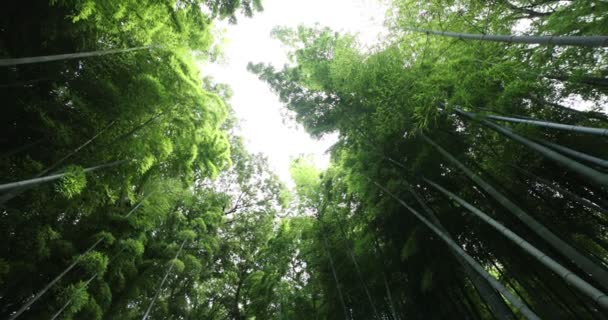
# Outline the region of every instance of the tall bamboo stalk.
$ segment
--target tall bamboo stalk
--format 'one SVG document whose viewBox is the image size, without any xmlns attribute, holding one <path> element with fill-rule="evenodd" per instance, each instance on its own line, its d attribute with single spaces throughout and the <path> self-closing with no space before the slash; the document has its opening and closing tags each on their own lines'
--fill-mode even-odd
<svg viewBox="0 0 608 320">
<path fill-rule="evenodd" d="M 98 239 L 94 244 L 76 258 L 73 263 L 68 266 L 64 271 L 57 276 L 50 282 L 31 299 L 22 306 L 16 313 L 11 316 L 8 320 L 13 320 L 20 316 L 26 310 L 51 288 L 60 280 L 72 269 L 79 263 L 83 256 L 95 249 L 103 240 L 103 236 L 102 238 Z M 136 211 L 146 199 L 154 193 L 154 190 L 146 196 L 131 210 L 124 216 L 129 217 L 132 213 Z M 123 251 L 121 250 L 117 255 Z"/>
<path fill-rule="evenodd" d="M 608 128 L 601 128 L 589 127 L 574 125 L 570 125 L 559 123 L 552 122 L 533 119 L 527 119 L 510 117 L 494 115 L 484 115 L 484 117 L 491 119 L 500 121 L 504 121 L 514 123 L 522 123 L 542 127 L 573 132 L 589 134 L 603 136 L 608 136 Z"/>
<path fill-rule="evenodd" d="M 544 140 L 545 139 L 536 138 L 534 140 L 544 145 L 560 152 L 564 154 L 572 157 L 604 168 L 608 168 L 608 160 L 607 160 L 590 155 L 555 143 Z"/>
<path fill-rule="evenodd" d="M 55 313 L 51 319 L 52 320 L 54 320 L 60 316 L 67 307 L 73 300 L 74 296 L 73 294 L 64 305 Z M 86 281 L 83 287 L 83 289 L 88 287 L 88 286 L 99 274 L 100 273 L 95 273 Z M 126 247 L 123 247 L 122 249 L 118 251 L 114 257 L 108 262 L 108 265 L 112 263 L 114 260 L 118 258 L 123 251 L 125 251 Z M 127 216 L 131 213 L 132 212 L 130 212 Z"/>
<path fill-rule="evenodd" d="M 465 272 L 481 296 L 488 304 L 490 308 L 498 319 L 515 319 L 515 318 L 512 312 L 503 300 L 486 280 L 473 270 L 459 254 L 453 250 L 450 250 Z M 414 197 L 422 208 L 426 213 L 428 218 L 443 232 L 448 236 L 452 237 L 448 231 L 443 226 L 432 210 L 424 201 L 411 185 L 406 186 L 409 191 Z"/>
<path fill-rule="evenodd" d="M 74 295 L 73 294 L 66 302 L 52 317 L 51 320 L 54 320 L 58 318 L 63 312 L 71 303 L 74 297 Z M 90 277 L 85 283 L 82 289 L 84 289 L 96 278 L 98 274 L 96 273 Z"/>
<path fill-rule="evenodd" d="M 346 307 L 345 301 L 341 290 L 339 281 L 332 256 L 329 250 L 329 245 L 327 239 L 323 233 L 322 234 L 322 235 L 324 243 L 324 247 L 329 259 L 331 269 L 334 280 L 336 284 L 336 288 L 338 293 L 339 300 L 343 310 L 344 314 L 346 320 L 350 320 L 348 315 L 348 311 Z"/>
<path fill-rule="evenodd" d="M 571 285 L 589 297 L 604 309 L 608 310 L 608 295 L 597 289 L 580 277 L 554 260 L 521 237 L 477 208 L 461 198 L 427 178 L 422 179 L 433 187 L 438 190 L 449 198 L 455 201 L 467 209 L 476 216 L 494 228 L 544 265 L 550 269 Z"/>
<path fill-rule="evenodd" d="M 92 137 L 64 156 L 36 175 L 34 178 L 38 178 L 50 172 L 54 169 L 61 165 L 64 161 L 68 159 L 91 143 L 99 137 L 103 133 L 110 128 L 116 123 L 116 120 L 109 122 L 109 124 L 103 128 Z M 28 188 L 21 188 L 8 193 L 0 197 L 0 204 L 4 204 L 6 202 L 23 193 Z"/>
<path fill-rule="evenodd" d="M 4 191 L 18 188 L 22 188 L 32 186 L 39 184 L 56 180 L 63 177 L 68 173 L 61 173 L 59 174 L 54 174 L 42 177 L 24 180 L 4 184 L 0 184 L 0 191 Z M 121 160 L 87 168 L 83 169 L 85 173 L 102 169 L 116 166 L 124 163 L 129 160 Z"/>
<path fill-rule="evenodd" d="M 82 254 L 77 257 L 64 271 L 57 276 L 50 282 L 32 298 L 28 301 L 15 313 L 10 316 L 8 320 L 13 320 L 17 318 L 24 312 L 41 297 L 62 278 L 72 269 L 79 263 L 82 257 L 91 251 L 99 244 L 103 241 L 103 237 L 99 239 Z"/>
<path fill-rule="evenodd" d="M 347 249 L 347 254 L 351 260 L 355 268 L 356 273 L 360 283 L 363 288 L 371 308 L 375 318 L 376 319 L 380 320 L 381 318 L 378 313 L 367 285 L 364 279 L 360 269 L 359 265 L 351 247 L 348 242 L 348 238 L 341 222 L 339 228 L 343 238 L 344 238 Z"/>
<path fill-rule="evenodd" d="M 156 300 L 160 294 L 161 291 L 165 282 L 172 270 L 174 266 L 174 265 L 173 261 L 172 261 L 161 282 L 145 313 L 142 318 L 142 320 L 146 320 L 147 319 Z M 187 239 L 183 241 L 176 254 L 174 260 L 178 258 L 183 248 L 187 241 Z"/>
<path fill-rule="evenodd" d="M 583 206 L 595 211 L 597 211 L 607 215 L 608 217 L 608 210 L 602 207 L 588 199 L 584 198 L 573 192 L 563 187 L 558 184 L 540 177 L 520 167 L 515 165 L 509 164 L 510 167 L 514 168 L 520 172 L 524 175 L 543 184 L 549 188 L 567 197 Z"/>
<path fill-rule="evenodd" d="M 26 150 L 37 145 L 46 140 L 46 138 L 41 138 L 25 144 L 14 149 L 8 151 L 0 155 L 0 158 L 10 157 Z"/>
<path fill-rule="evenodd" d="M 496 290 L 507 299 L 514 309 L 520 311 L 522 315 L 528 319 L 541 319 L 520 300 L 516 297 L 499 282 L 487 273 L 485 269 L 470 256 L 457 244 L 448 236 L 446 235 L 437 227 L 417 211 L 380 184 L 368 178 L 374 185 L 391 197 L 417 217 L 422 222 L 428 227 L 452 249 L 454 250 L 466 260 L 468 264 L 490 283 L 495 290 Z"/>
<path fill-rule="evenodd" d="M 422 136 L 428 143 L 434 147 L 447 159 L 464 173 L 479 186 L 513 214 L 539 236 L 554 248 L 558 252 L 571 261 L 599 283 L 603 288 L 608 289 L 608 271 L 607 271 L 579 252 L 573 247 L 561 239 L 517 205 L 480 177 L 465 166 L 453 156 L 432 140 L 423 134 Z"/>
<path fill-rule="evenodd" d="M 86 52 L 76 53 L 63 54 L 40 56 L 30 57 L 16 58 L 0 59 L 0 67 L 12 66 L 26 64 L 49 62 L 54 61 L 65 60 L 89 57 L 128 52 L 153 48 L 153 46 L 140 46 L 142 47 L 137 47 L 122 49 L 99 50 Z"/>
<path fill-rule="evenodd" d="M 576 46 L 597 47 L 608 47 L 608 36 L 527 36 L 505 35 L 493 35 L 477 34 L 461 33 L 445 31 L 439 31 L 411 28 L 410 28 L 405 30 L 416 32 L 455 38 L 463 40 L 465 39 L 472 40 L 499 42 L 530 44 L 551 45 Z"/>
<path fill-rule="evenodd" d="M 508 129 L 484 119 L 480 119 L 475 115 L 456 108 L 453 110 L 458 114 L 470 119 L 479 121 L 483 125 L 509 138 L 522 144 L 546 157 L 551 160 L 567 168 L 584 176 L 599 185 L 608 186 L 608 175 L 582 164 L 529 139 L 519 135 Z"/>
</svg>

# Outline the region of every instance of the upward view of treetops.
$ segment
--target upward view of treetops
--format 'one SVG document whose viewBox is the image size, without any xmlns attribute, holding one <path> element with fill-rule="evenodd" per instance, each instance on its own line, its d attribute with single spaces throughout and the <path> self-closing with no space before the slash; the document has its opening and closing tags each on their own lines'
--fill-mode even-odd
<svg viewBox="0 0 608 320">
<path fill-rule="evenodd" d="M 317 168 L 306 154 L 290 162 L 291 183 L 275 175 L 266 155 L 248 152 L 231 100 L 231 84 L 217 83 L 202 66 L 221 57 L 222 46 L 213 27 L 219 23 L 239 24 L 264 10 L 261 0 L 4 0 L 0 8 L 0 319 L 187 319 L 276 320 L 537 319 L 608 319 L 608 2 L 600 0 L 557 1 L 553 0 L 394 0 L 387 4 L 386 33 L 375 45 L 361 44 L 354 35 L 319 26 L 276 27 L 272 33 L 289 51 L 289 63 L 279 68 L 266 61 L 252 61 L 247 69 L 272 89 L 283 105 L 286 120 L 305 129 L 314 138 L 337 134 L 328 168 Z"/>
</svg>

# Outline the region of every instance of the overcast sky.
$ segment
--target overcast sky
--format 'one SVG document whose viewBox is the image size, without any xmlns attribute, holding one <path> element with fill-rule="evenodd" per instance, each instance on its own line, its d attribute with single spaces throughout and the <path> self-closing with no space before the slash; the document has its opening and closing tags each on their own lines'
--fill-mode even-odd
<svg viewBox="0 0 608 320">
<path fill-rule="evenodd" d="M 237 25 L 221 23 L 217 27 L 224 29 L 227 43 L 223 45 L 225 58 L 222 64 L 215 64 L 201 67 L 203 75 L 211 75 L 215 81 L 228 84 L 234 93 L 231 103 L 239 119 L 248 150 L 255 153 L 260 152 L 268 156 L 271 167 L 283 181 L 291 183 L 288 170 L 290 159 L 301 154 L 312 154 L 317 165 L 322 168 L 326 167 L 330 158 L 325 152 L 337 138 L 330 136 L 320 140 L 313 139 L 304 131 L 293 123 L 285 123 L 281 115 L 282 106 L 277 97 L 269 90 L 268 86 L 246 70 L 247 62 L 265 62 L 280 67 L 287 61 L 286 52 L 279 42 L 270 37 L 271 29 L 276 26 L 286 26 L 295 27 L 301 24 L 312 25 L 316 23 L 340 31 L 359 34 L 360 42 L 372 44 L 383 30 L 382 23 L 386 9 L 381 0 L 263 0 L 264 11 L 251 18 L 240 18 Z"/>
</svg>

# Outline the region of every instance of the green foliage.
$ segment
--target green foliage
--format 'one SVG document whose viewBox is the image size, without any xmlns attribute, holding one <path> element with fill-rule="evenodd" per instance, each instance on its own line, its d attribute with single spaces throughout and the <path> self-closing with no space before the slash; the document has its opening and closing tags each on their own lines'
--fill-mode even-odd
<svg viewBox="0 0 608 320">
<path fill-rule="evenodd" d="M 293 159 L 290 170 L 295 186 L 290 190 L 270 169 L 265 156 L 246 152 L 242 137 L 235 136 L 237 118 L 228 103 L 232 91 L 199 73 L 200 60 L 215 60 L 218 48 L 210 30 L 216 18 L 235 22 L 238 14 L 249 16 L 263 8 L 258 0 L 200 1 L 67 0 L 39 1 L 28 0 L 7 3 L 0 14 L 1 57 L 21 57 L 147 46 L 147 50 L 2 69 L 0 73 L 0 99 L 8 106 L 0 110 L 2 146 L 0 181 L 21 181 L 53 166 L 64 167 L 65 176 L 51 186 L 42 184 L 1 195 L 0 231 L 7 236 L 0 246 L 1 317 L 7 317 L 77 258 L 77 265 L 23 315 L 31 319 L 47 318 L 70 300 L 61 317 L 69 319 L 139 319 L 159 289 L 150 319 L 385 319 L 499 318 L 492 288 L 476 278 L 442 242 L 374 182 L 425 215 L 494 276 L 515 291 L 544 318 L 601 318 L 592 302 L 581 299 L 572 289 L 501 236 L 428 187 L 422 177 L 430 178 L 485 211 L 542 250 L 546 245 L 474 184 L 421 137 L 423 132 L 560 236 L 599 261 L 606 261 L 606 191 L 477 123 L 484 115 L 497 114 L 544 119 L 571 125 L 608 126 L 603 113 L 572 111 L 568 100 L 600 106 L 606 99 L 606 55 L 604 49 L 521 45 L 455 40 L 411 32 L 412 28 L 491 34 L 513 33 L 568 35 L 607 34 L 606 4 L 601 1 L 531 1 L 395 0 L 389 5 L 388 34 L 378 46 L 366 49 L 355 37 L 322 27 L 275 28 L 272 34 L 289 48 L 290 63 L 281 69 L 259 63 L 247 66 L 276 92 L 290 116 L 315 137 L 337 133 L 338 143 L 331 148 L 332 163 L 326 171 L 316 168 L 308 155 Z M 504 124 L 524 137 L 545 139 L 602 158 L 608 158 L 603 141 L 570 132 Z M 83 168 L 123 159 L 131 161 L 85 174 Z M 474 122 L 454 114 L 456 107 L 476 113 Z M 82 253 L 99 238 L 104 239 L 91 252 Z M 515 29 L 528 21 L 528 30 Z M 82 280 L 97 275 L 87 286 Z M 157 287 L 167 274 L 164 288 Z"/>
<path fill-rule="evenodd" d="M 60 239 L 60 234 L 49 226 L 46 226 L 38 232 L 37 237 L 37 255 L 41 258 L 48 258 L 51 252 L 50 243 L 54 240 Z"/>
<path fill-rule="evenodd" d="M 103 315 L 103 311 L 101 307 L 96 303 L 95 299 L 90 298 L 80 311 L 77 316 L 83 319 L 99 320 L 102 319 Z"/>
<path fill-rule="evenodd" d="M 107 256 L 100 252 L 96 251 L 92 251 L 85 254 L 80 258 L 79 265 L 89 274 L 96 274 L 100 275 L 100 276 L 104 274 L 107 268 L 109 260 Z"/>
<path fill-rule="evenodd" d="M 177 239 L 184 240 L 194 240 L 197 236 L 196 232 L 195 232 L 191 230 L 183 230 L 177 235 Z"/>
<path fill-rule="evenodd" d="M 173 269 L 174 269 L 176 273 L 182 273 L 185 269 L 185 263 L 178 259 L 174 259 L 169 262 L 173 265 Z"/>
<path fill-rule="evenodd" d="M 135 239 L 127 239 L 121 241 L 121 246 L 125 248 L 125 253 L 134 256 L 141 256 L 143 253 L 145 248 L 143 243 Z"/>
<path fill-rule="evenodd" d="M 571 110 L 579 101 L 598 106 L 607 94 L 605 85 L 595 82 L 605 66 L 605 50 L 579 47 L 531 46 L 453 39 L 411 31 L 421 29 L 483 34 L 578 35 L 606 34 L 606 11 L 600 2 L 534 1 L 438 1 L 392 0 L 387 21 L 389 33 L 381 44 L 367 51 L 351 36 L 320 27 L 275 28 L 273 35 L 289 48 L 291 63 L 280 69 L 259 63 L 250 63 L 248 69 L 271 86 L 293 118 L 315 137 L 338 132 L 338 142 L 332 149 L 332 166 L 323 173 L 312 169 L 301 158 L 294 162 L 290 171 L 296 185 L 292 209 L 303 215 L 316 217 L 310 241 L 298 243 L 311 278 L 302 290 L 309 293 L 322 287 L 324 307 L 314 316 L 368 318 L 420 317 L 425 318 L 464 318 L 475 312 L 481 319 L 497 317 L 510 320 L 512 311 L 485 281 L 478 281 L 470 269 L 435 236 L 422 231 L 427 229 L 393 198 L 375 186 L 376 182 L 432 221 L 484 267 L 500 266 L 500 276 L 544 318 L 555 318 L 560 311 L 575 317 L 592 315 L 579 306 L 564 281 L 551 276 L 539 265 L 531 266 L 524 252 L 480 221 L 462 213 L 464 209 L 429 189 L 421 177 L 429 177 L 474 204 L 541 248 L 534 234 L 483 192 L 421 137 L 424 132 L 468 167 L 525 209 L 568 243 L 574 238 L 580 250 L 605 260 L 605 217 L 596 215 L 593 223 L 586 222 L 591 211 L 578 196 L 605 204 L 605 192 L 516 142 L 508 140 L 476 123 L 487 114 L 539 119 L 573 125 L 608 126 L 604 114 Z M 592 137 L 528 125 L 503 125 L 525 137 L 550 141 L 594 155 L 608 156 L 591 145 L 599 141 Z M 536 308 L 553 303 L 541 297 L 551 292 L 566 307 Z M 473 121 L 454 113 L 456 107 L 475 113 Z M 253 278 L 261 289 L 268 273 L 259 273 Z M 456 302 L 439 308 L 425 308 L 445 301 Z M 573 192 L 574 196 L 556 190 L 557 185 Z M 532 179 L 525 171 L 549 180 Z M 389 293 L 397 303 L 387 306 Z"/>
<path fill-rule="evenodd" d="M 56 190 L 64 196 L 69 199 L 70 199 L 78 195 L 83 191 L 86 186 L 87 182 L 86 175 L 83 168 L 79 166 L 69 166 L 64 169 L 64 175 L 59 181 L 56 186 Z"/>
<path fill-rule="evenodd" d="M 85 283 L 81 281 L 74 285 L 69 285 L 64 291 L 62 295 L 64 301 L 72 299 L 70 303 L 64 312 L 64 314 L 68 319 L 72 319 L 74 314 L 75 314 L 79 311 L 86 305 L 90 298 L 89 294 L 85 288 Z"/>
</svg>

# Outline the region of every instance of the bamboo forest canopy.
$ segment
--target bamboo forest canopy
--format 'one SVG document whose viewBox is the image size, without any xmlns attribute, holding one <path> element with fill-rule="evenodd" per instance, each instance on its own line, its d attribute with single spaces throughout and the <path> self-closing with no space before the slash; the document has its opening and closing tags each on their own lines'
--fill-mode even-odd
<svg viewBox="0 0 608 320">
<path fill-rule="evenodd" d="M 317 138 L 335 132 L 340 137 L 332 149 L 329 169 L 317 169 L 306 155 L 293 160 L 290 171 L 295 187 L 289 188 L 272 172 L 265 155 L 248 153 L 230 102 L 231 88 L 211 80 L 201 62 L 214 61 L 221 53 L 211 28 L 219 20 L 237 23 L 263 9 L 260 0 L 151 1 L 29 0 L 3 3 L 0 13 L 0 132 L 0 232 L 0 318 L 12 319 L 606 319 L 608 308 L 608 4 L 604 1 L 533 1 L 395 0 L 388 5 L 387 34 L 374 46 L 363 46 L 356 37 L 318 26 L 276 27 L 272 35 L 289 49 L 290 62 L 280 69 L 263 62 L 251 62 L 247 68 L 270 86 L 284 104 L 287 115 Z"/>
</svg>

